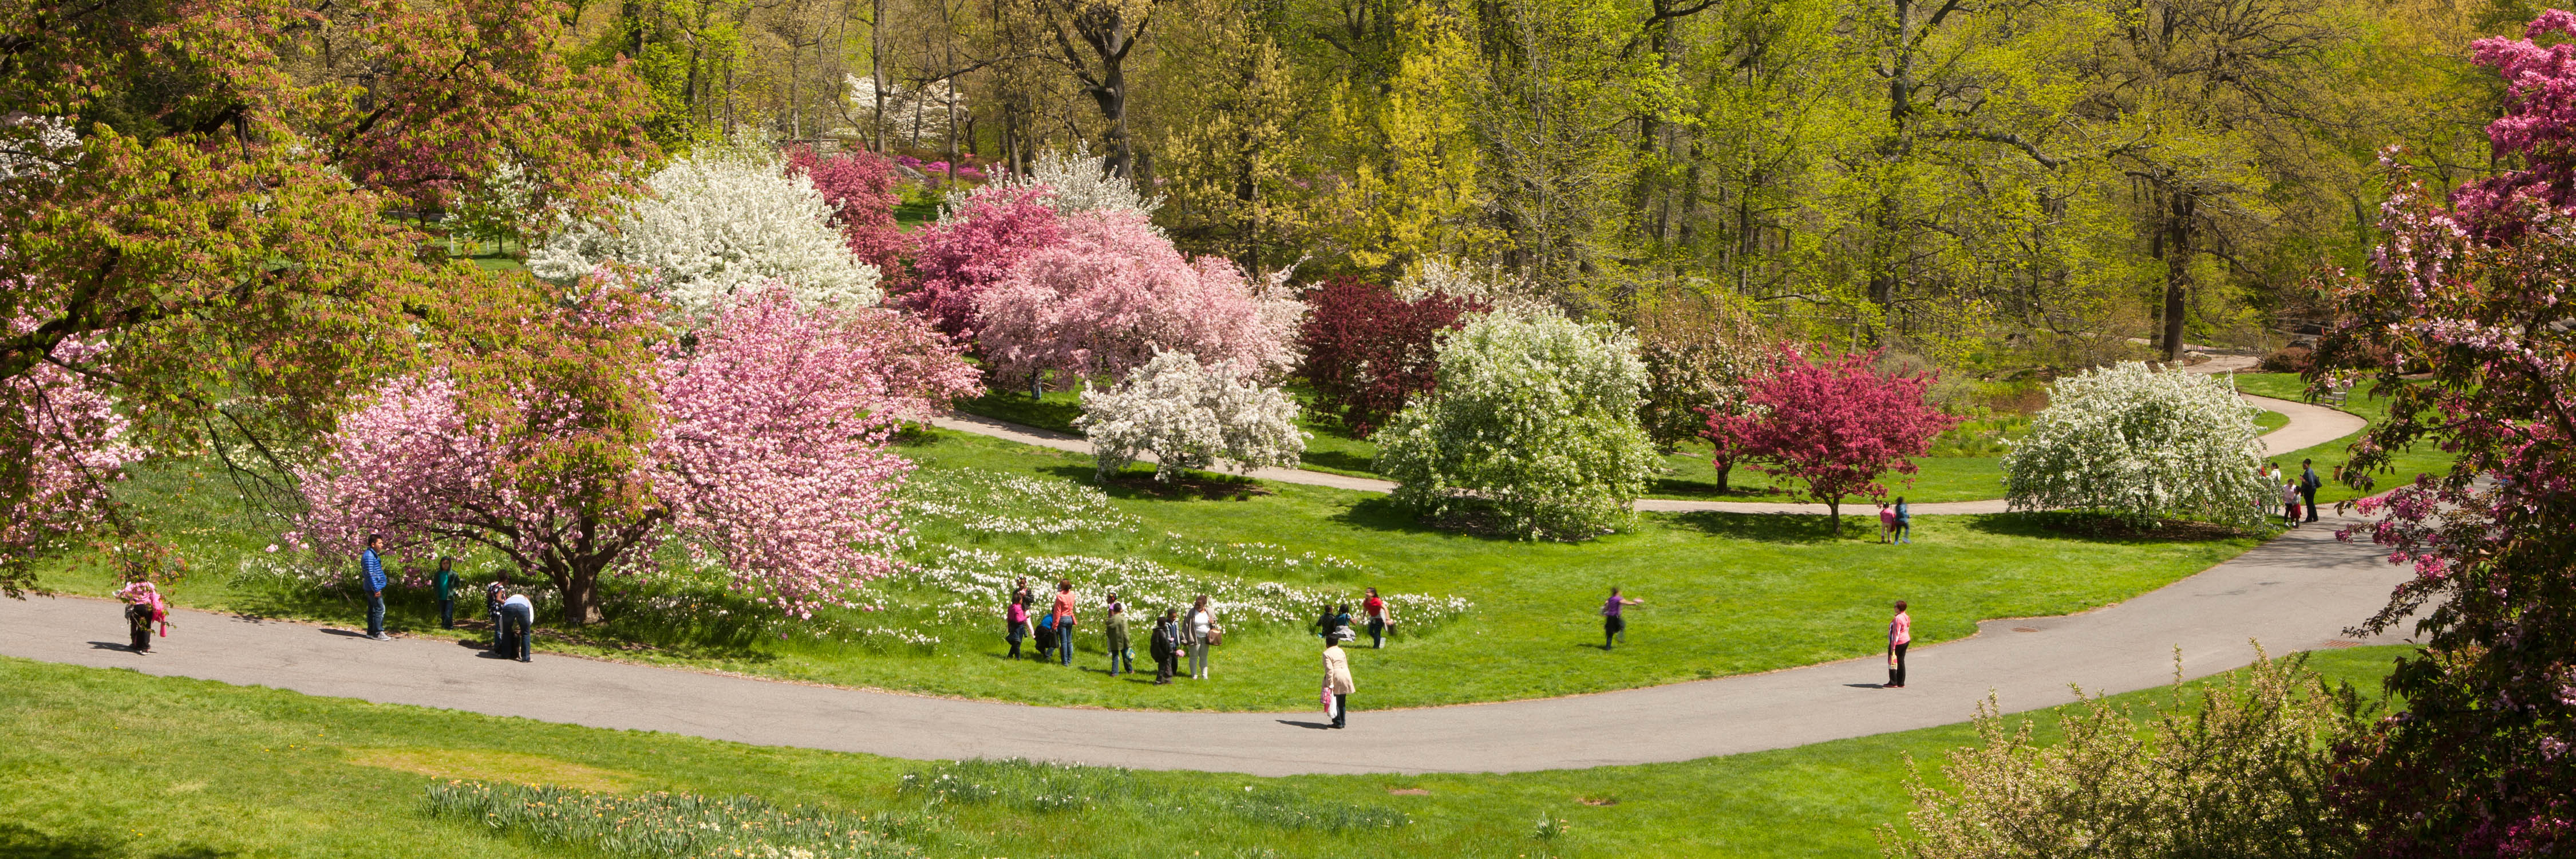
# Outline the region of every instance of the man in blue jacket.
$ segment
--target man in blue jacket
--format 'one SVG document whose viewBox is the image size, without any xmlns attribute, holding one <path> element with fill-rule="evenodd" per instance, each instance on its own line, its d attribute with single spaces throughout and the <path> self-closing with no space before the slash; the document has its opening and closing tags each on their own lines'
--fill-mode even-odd
<svg viewBox="0 0 2576 859">
<path fill-rule="evenodd" d="M 2303 473 L 2297 485 L 2303 500 L 2306 522 L 2317 522 L 2316 496 L 2322 486 L 2322 482 L 2314 470 L 2312 459 L 2302 459 Z"/>
<path fill-rule="evenodd" d="M 383 542 L 380 534 L 370 534 L 367 539 L 366 548 L 361 557 L 363 580 L 362 584 L 367 594 L 368 638 L 379 641 L 390 641 L 389 637 L 382 632 L 386 610 L 382 592 L 388 583 L 379 554 Z"/>
</svg>

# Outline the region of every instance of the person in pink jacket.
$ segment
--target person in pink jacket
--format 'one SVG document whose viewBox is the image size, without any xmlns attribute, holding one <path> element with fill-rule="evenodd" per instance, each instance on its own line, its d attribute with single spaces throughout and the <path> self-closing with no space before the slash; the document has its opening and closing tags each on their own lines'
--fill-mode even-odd
<svg viewBox="0 0 2576 859">
<path fill-rule="evenodd" d="M 1910 617 L 1907 612 L 1907 602 L 1899 599 L 1894 604 L 1895 613 L 1888 628 L 1888 660 L 1889 679 L 1883 688 L 1904 688 L 1906 675 L 1905 655 L 1910 639 Z"/>
</svg>

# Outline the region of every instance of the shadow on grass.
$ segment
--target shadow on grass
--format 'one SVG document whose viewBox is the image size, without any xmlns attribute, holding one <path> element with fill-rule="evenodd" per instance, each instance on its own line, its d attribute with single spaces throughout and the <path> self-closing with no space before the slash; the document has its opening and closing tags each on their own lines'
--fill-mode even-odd
<svg viewBox="0 0 2576 859">
<path fill-rule="evenodd" d="M 1660 478 L 1653 481 L 1648 488 L 1649 495 L 1683 496 L 1716 500 L 1780 500 L 1787 495 L 1786 490 L 1772 487 L 1757 489 L 1735 486 L 1720 490 L 1712 482 L 1674 478 Z"/>
<path fill-rule="evenodd" d="M 12 859 L 101 859 L 134 855 L 122 845 L 94 836 L 76 836 L 47 833 L 18 824 L 0 824 L 0 856 Z M 148 854 L 147 859 L 219 859 L 237 854 L 200 845 L 190 845 Z"/>
<path fill-rule="evenodd" d="M 1319 467 L 1372 474 L 1376 474 L 1374 467 L 1375 457 L 1362 457 L 1346 451 L 1309 451 L 1301 456 L 1301 463 Z"/>
<path fill-rule="evenodd" d="M 1276 494 L 1252 478 L 1187 469 L 1168 481 L 1156 479 L 1149 465 L 1143 468 L 1133 467 L 1113 473 L 1105 480 L 1095 481 L 1095 468 L 1087 465 L 1067 464 L 1040 468 L 1042 472 L 1099 489 L 1111 497 L 1124 500 L 1247 500 L 1252 497 Z"/>
<path fill-rule="evenodd" d="M 1845 513 L 1843 534 L 1833 534 L 1827 517 L 1820 514 L 1796 513 L 1738 513 L 1705 511 L 1665 514 L 1675 527 L 1711 536 L 1748 541 L 1789 544 L 1824 544 L 1852 538 L 1856 533 L 1866 536 L 1875 524 Z"/>
<path fill-rule="evenodd" d="M 1984 533 L 2027 539 L 2059 540 L 2124 545 L 2144 545 L 2218 541 L 2267 535 L 2249 533 L 2231 527 L 2184 520 L 2166 522 L 2154 528 L 2140 529 L 2129 526 L 2108 514 L 2089 511 L 2038 511 L 1967 516 L 1969 529 Z"/>
<path fill-rule="evenodd" d="M 1500 542 L 1516 542 L 1515 538 L 1477 533 L 1472 531 L 1437 527 L 1426 523 L 1416 513 L 1397 504 L 1390 497 L 1374 496 L 1356 502 L 1345 510 L 1330 517 L 1331 521 L 1376 531 L 1409 534 L 1441 534 L 1480 538 Z"/>
<path fill-rule="evenodd" d="M 1023 393 L 996 390 L 976 399 L 960 401 L 953 406 L 957 411 L 1034 427 L 1079 434 L 1071 421 L 1080 414 L 1079 404 L 1071 399 L 1052 396 L 1044 400 L 1032 400 Z"/>
</svg>

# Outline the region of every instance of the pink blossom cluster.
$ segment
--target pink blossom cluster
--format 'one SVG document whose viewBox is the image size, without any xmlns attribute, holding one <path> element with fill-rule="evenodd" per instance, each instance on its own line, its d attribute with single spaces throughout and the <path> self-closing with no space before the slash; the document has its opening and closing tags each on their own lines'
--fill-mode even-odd
<svg viewBox="0 0 2576 859">
<path fill-rule="evenodd" d="M 898 297 L 897 302 L 927 316 L 943 332 L 966 339 L 975 337 L 977 297 L 988 287 L 1005 279 L 1030 255 L 1063 242 L 1065 231 L 1049 201 L 1049 191 L 1043 187 L 1025 188 L 982 187 L 957 203 L 936 223 L 919 232 L 913 268 L 915 278 L 912 290 Z"/>
<path fill-rule="evenodd" d="M 8 491 L 25 493 L 12 516 L 0 522 L 0 563 L 20 563 L 42 552 L 61 538 L 100 524 L 110 514 L 109 486 L 122 476 L 123 467 L 142 458 L 143 451 L 128 440 L 129 421 L 116 411 L 105 382 L 67 367 L 106 372 L 107 348 L 83 340 L 64 340 L 50 351 L 51 362 L 39 363 L 19 375 L 0 380 L 0 442 L 23 463 L 23 471 L 10 475 Z M 23 317 L 8 327 L 12 334 L 27 334 L 35 325 Z"/>
<path fill-rule="evenodd" d="M 1100 210 L 1073 213 L 1062 220 L 1063 241 L 1031 252 L 1002 279 L 975 296 L 976 337 L 995 377 L 1017 383 L 1050 369 L 1078 376 L 1107 375 L 1119 377 L 1151 360 L 1158 349 L 1188 352 L 1204 364 L 1231 363 L 1258 378 L 1275 378 L 1296 363 L 1295 341 L 1304 306 L 1290 297 L 1263 294 L 1231 261 L 1212 256 L 1186 259 L 1140 211 Z"/>
<path fill-rule="evenodd" d="M 898 226 L 892 210 L 902 202 L 898 187 L 901 180 L 892 163 L 879 154 L 863 151 L 844 151 L 826 159 L 809 147 L 795 147 L 786 151 L 789 176 L 804 174 L 836 213 L 835 223 L 847 238 L 851 253 L 889 275 L 901 271 L 902 262 L 912 249 L 910 239 Z"/>
<path fill-rule="evenodd" d="M 2576 14 L 2550 8 L 2528 23 L 2523 38 L 2489 37 L 2472 43 L 2473 62 L 2495 69 L 2506 85 L 2504 114 L 2486 127 L 2494 153 L 2502 158 L 2521 157 L 2524 169 L 2507 171 L 2465 185 L 2453 194 L 2453 203 L 2479 235 L 2492 240 L 2511 240 L 2532 225 L 2525 212 L 2563 212 L 2576 203 L 2576 44 L 2541 45 L 2535 41 L 2550 35 L 2576 36 Z"/>
<path fill-rule="evenodd" d="M 776 285 L 724 308 L 711 325 L 686 338 L 666 339 L 653 366 L 639 367 L 652 397 L 648 432 L 604 432 L 599 411 L 564 407 L 563 393 L 521 388 L 502 407 L 471 409 L 464 389 L 445 373 L 397 379 L 382 385 L 368 405 L 343 418 L 326 460 L 299 475 L 309 509 L 289 539 L 333 555 L 352 556 L 367 533 L 382 532 L 400 555 L 477 544 L 499 551 L 527 571 L 552 577 L 571 603 L 597 572 L 639 570 L 670 540 L 730 570 L 743 590 L 797 618 L 825 605 L 852 606 L 866 583 L 891 571 L 896 495 L 912 465 L 886 446 L 898 419 L 940 411 L 948 399 L 977 393 L 976 373 L 944 338 L 898 311 L 800 308 L 784 285 Z"/>
</svg>

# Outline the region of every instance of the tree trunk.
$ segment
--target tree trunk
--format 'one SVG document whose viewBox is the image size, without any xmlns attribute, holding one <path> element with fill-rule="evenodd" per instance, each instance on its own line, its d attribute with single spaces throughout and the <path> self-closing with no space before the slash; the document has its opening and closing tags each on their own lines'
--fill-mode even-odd
<svg viewBox="0 0 2576 859">
<path fill-rule="evenodd" d="M 1713 464 L 1713 468 L 1716 478 L 1716 489 L 1721 495 L 1729 491 L 1729 477 L 1732 467 L 1732 462 L 1728 461 L 1721 464 Z"/>
<path fill-rule="evenodd" d="M 2157 244 L 2158 256 L 2166 265 L 2162 326 L 2161 349 L 2166 362 L 2178 361 L 2182 353 L 2187 291 L 2189 284 L 2188 267 L 2192 260 L 2193 219 L 2196 214 L 2192 195 L 2177 189 L 2169 192 L 2165 227 L 2162 238 Z"/>
<path fill-rule="evenodd" d="M 1842 523 L 1839 514 L 1839 504 L 1840 496 L 1836 495 L 1825 499 L 1829 509 L 1830 531 L 1833 535 L 1839 536 L 1842 532 L 1841 527 Z"/>
</svg>

